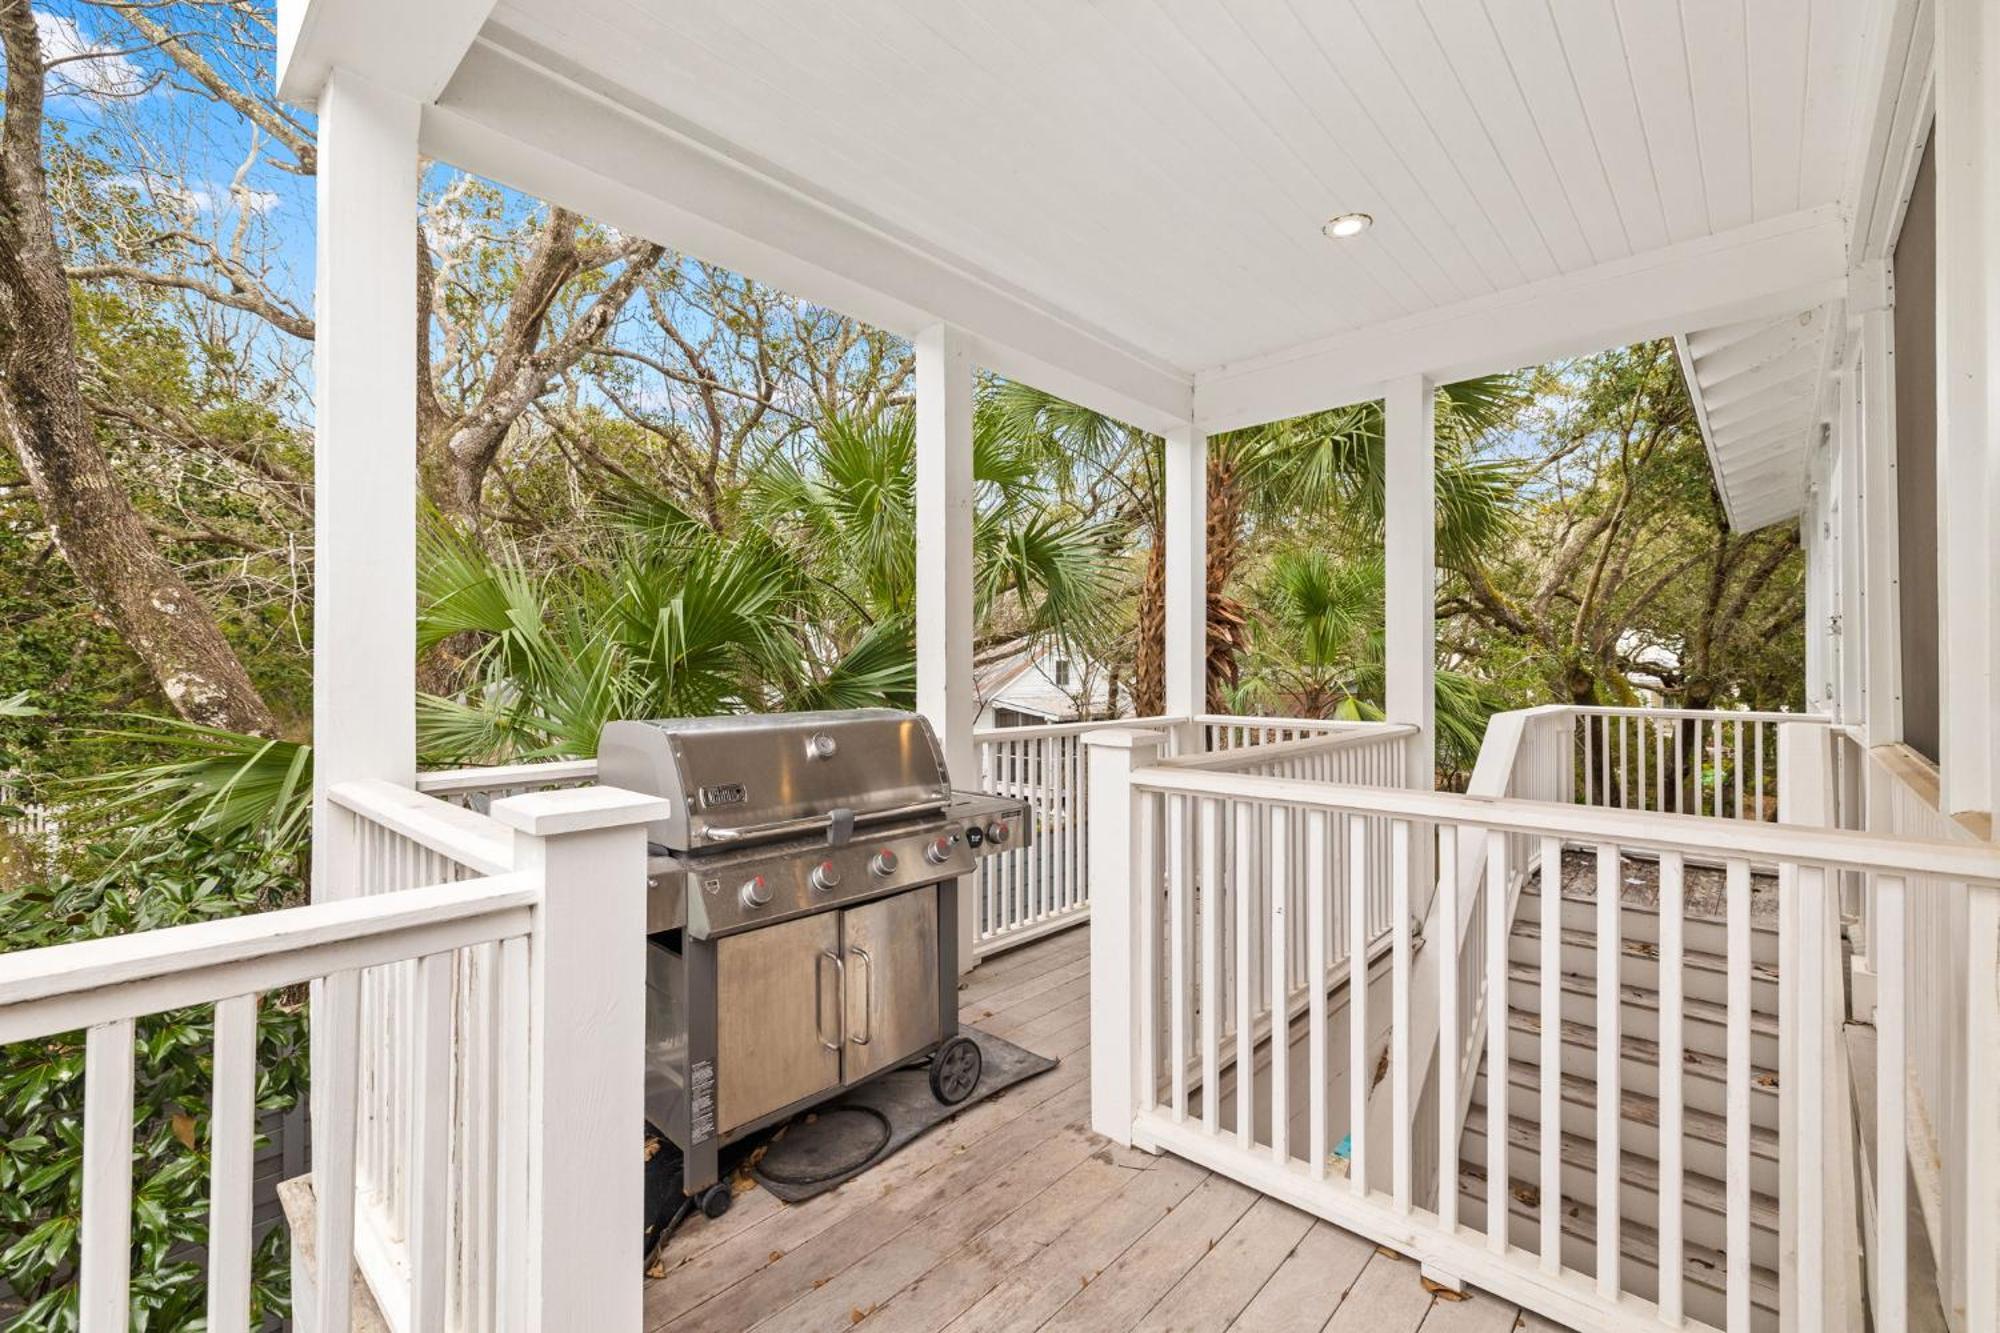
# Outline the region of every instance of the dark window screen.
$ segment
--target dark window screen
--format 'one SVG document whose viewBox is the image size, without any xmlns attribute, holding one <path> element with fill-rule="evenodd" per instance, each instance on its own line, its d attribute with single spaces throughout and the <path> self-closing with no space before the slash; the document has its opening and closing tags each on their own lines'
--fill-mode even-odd
<svg viewBox="0 0 2000 1333">
<path fill-rule="evenodd" d="M 1935 763 L 1939 754 L 1939 663 L 1937 559 L 1936 316 L 1936 222 L 1933 154 L 1935 127 L 1920 164 L 1892 259 L 1895 288 L 1894 327 L 1894 367 L 1903 739 Z"/>
</svg>

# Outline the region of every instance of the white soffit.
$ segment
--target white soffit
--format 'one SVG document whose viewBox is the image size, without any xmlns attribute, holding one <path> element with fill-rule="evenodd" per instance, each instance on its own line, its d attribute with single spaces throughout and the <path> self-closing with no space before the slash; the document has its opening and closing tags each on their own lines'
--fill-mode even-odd
<svg viewBox="0 0 2000 1333">
<path fill-rule="evenodd" d="M 1835 320 L 1828 304 L 1771 319 L 1755 319 L 1689 333 L 1675 339 L 1681 364 L 1728 517 L 1738 531 L 1748 531 L 1794 517 L 1803 509 L 1810 447 L 1818 427 L 1821 387 Z"/>
</svg>

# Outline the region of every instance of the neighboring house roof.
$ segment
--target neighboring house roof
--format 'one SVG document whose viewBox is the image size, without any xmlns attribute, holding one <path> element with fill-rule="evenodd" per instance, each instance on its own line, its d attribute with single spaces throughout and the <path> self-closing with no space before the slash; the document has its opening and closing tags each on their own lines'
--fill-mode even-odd
<svg viewBox="0 0 2000 1333">
<path fill-rule="evenodd" d="M 1057 721 L 1078 719 L 1086 714 L 1079 706 L 1083 684 L 1088 683 L 1088 713 L 1102 713 L 1108 706 L 1108 672 L 1066 647 L 1048 643 L 1034 643 L 993 657 L 975 665 L 975 695 L 982 709 L 1004 708 Z"/>
</svg>

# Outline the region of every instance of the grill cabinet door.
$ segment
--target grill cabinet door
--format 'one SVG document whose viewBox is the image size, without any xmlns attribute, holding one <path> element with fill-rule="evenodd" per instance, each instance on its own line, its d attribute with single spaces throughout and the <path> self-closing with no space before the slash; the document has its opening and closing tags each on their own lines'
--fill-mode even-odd
<svg viewBox="0 0 2000 1333">
<path fill-rule="evenodd" d="M 844 911 L 843 929 L 847 996 L 845 1078 L 849 1083 L 899 1063 L 940 1038 L 936 886 L 927 886 Z"/>
<path fill-rule="evenodd" d="M 724 1133 L 797 1100 L 838 1086 L 841 1076 L 838 985 L 835 964 L 839 946 L 838 914 L 827 912 L 725 938 L 716 943 L 717 1129 Z"/>
</svg>

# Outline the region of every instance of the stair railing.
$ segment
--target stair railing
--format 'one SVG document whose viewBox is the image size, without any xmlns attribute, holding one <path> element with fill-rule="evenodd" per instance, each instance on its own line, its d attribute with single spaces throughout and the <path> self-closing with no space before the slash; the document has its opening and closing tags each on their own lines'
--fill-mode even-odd
<svg viewBox="0 0 2000 1333">
<path fill-rule="evenodd" d="M 1836 1287 L 1813 1298 L 1778 1279 L 1781 1216 L 1829 1218 L 1843 1207 L 1837 1181 L 1848 1165 L 1823 1149 L 1815 1172 L 1801 1154 L 1772 1213 L 1769 1163 L 1783 1082 L 1757 1073 L 1781 1062 L 1780 1030 L 1753 1014 L 1753 946 L 1782 902 L 1818 898 L 1823 920 L 1835 912 L 1833 872 L 1860 871 L 1891 885 L 1926 876 L 1967 884 L 1980 943 L 1963 1026 L 1990 1046 L 2000 1037 L 1993 943 L 2000 935 L 2000 848 L 1894 839 L 1762 821 L 1697 819 L 1552 802 L 1352 786 L 1160 765 L 1158 738 L 1130 731 L 1092 737 L 1093 831 L 1103 904 L 1093 934 L 1093 1125 L 1113 1138 L 1186 1157 L 1416 1258 L 1436 1274 L 1472 1283 L 1578 1328 L 1751 1327 L 1795 1316 L 1800 1328 L 1832 1326 L 1852 1308 Z M 1226 913 L 1199 910 L 1223 802 L 1269 830 L 1271 892 L 1248 924 L 1249 936 L 1269 940 L 1273 979 L 1286 976 L 1294 913 L 1303 912 L 1308 973 L 1347 949 L 1357 970 L 1371 959 L 1335 933 L 1341 911 L 1367 896 L 1334 892 L 1336 866 L 1352 886 L 1382 884 L 1396 907 L 1418 896 L 1411 851 L 1427 838 L 1483 844 L 1483 976 L 1443 965 L 1434 978 L 1439 1013 L 1461 1013 L 1468 987 L 1491 997 L 1468 1041 L 1483 1047 L 1481 1117 L 1456 1136 L 1439 1127 L 1437 1161 L 1420 1170 L 1419 1066 L 1412 1036 L 1417 950 L 1410 912 L 1391 910 L 1387 975 L 1335 1015 L 1314 987 L 1301 1014 L 1272 993 L 1268 1065 L 1223 1095 L 1221 1025 L 1209 1017 Z M 1523 984 L 1507 955 L 1517 870 L 1539 876 L 1540 984 Z M 1968 1164 L 1964 1230 L 1994 1236 L 1994 1153 Z M 1626 880 L 1641 865 L 1657 878 L 1658 939 L 1627 937 Z M 1697 892 L 1719 903 L 1725 917 L 1697 968 L 1686 904 Z M 1563 911 L 1588 913 L 1596 936 L 1582 959 L 1564 959 Z M 1966 1327 L 1991 1327 L 1991 1272 L 1971 1283 Z M 1802 953 L 1785 989 L 1817 986 L 1824 1007 L 1834 978 Z M 1386 1138 L 1371 1131 L 1367 1092 L 1381 1082 L 1395 1110 Z M 1635 1004 L 1620 980 L 1659 968 L 1661 1003 Z M 1965 1078 L 1966 1093 L 1995 1104 L 1991 1061 Z M 1594 867 L 1567 902 L 1561 888 L 1566 854 Z M 1566 1140 L 1563 1109 L 1590 1124 L 1591 1144 L 1579 1152 Z M 1698 976 L 1722 998 L 1695 1006 L 1679 990 Z M 1896 1228 L 1877 1219 L 1868 1246 L 1882 1255 Z M 1714 1153 L 1696 1193 L 1687 1153 Z M 1653 1120 L 1630 1116 L 1627 1094 L 1655 1101 Z M 1596 1086 L 1587 1103 L 1569 1093 L 1577 1078 Z M 1809 1055 L 1797 1055 L 1799 1087 L 1813 1076 Z M 1386 1161 L 1386 1179 L 1363 1164 Z"/>
</svg>

